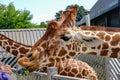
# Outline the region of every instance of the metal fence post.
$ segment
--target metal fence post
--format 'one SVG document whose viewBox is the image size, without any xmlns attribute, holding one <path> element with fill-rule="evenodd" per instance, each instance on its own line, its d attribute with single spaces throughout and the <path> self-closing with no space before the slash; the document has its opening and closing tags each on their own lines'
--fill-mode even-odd
<svg viewBox="0 0 120 80">
<path fill-rule="evenodd" d="M 106 72 L 105 70 L 106 74 L 105 72 L 106 76 L 106 80 L 109 80 L 109 75 L 110 77 L 109 70 L 109 65 L 110 67 L 109 62 L 110 59 L 109 58 L 105 58 L 105 68 Z"/>
<path fill-rule="evenodd" d="M 48 75 L 47 73 L 48 80 L 52 80 L 52 76 L 57 74 L 58 73 L 57 68 L 58 67 L 48 67 L 47 69 Z"/>
<path fill-rule="evenodd" d="M 90 23 L 90 16 L 89 11 L 86 11 L 86 17 L 85 15 L 86 21 L 86 25 L 88 26 L 92 25 Z"/>
<path fill-rule="evenodd" d="M 117 74 L 118 80 L 120 80 L 120 73 Z"/>
</svg>

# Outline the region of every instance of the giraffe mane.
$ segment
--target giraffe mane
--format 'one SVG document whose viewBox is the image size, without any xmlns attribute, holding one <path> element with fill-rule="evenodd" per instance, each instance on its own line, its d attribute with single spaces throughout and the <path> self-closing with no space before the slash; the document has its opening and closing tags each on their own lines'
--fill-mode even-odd
<svg viewBox="0 0 120 80">
<path fill-rule="evenodd" d="M 81 26 L 79 27 L 83 30 L 85 30 L 98 31 L 102 31 L 115 32 L 120 32 L 120 28 L 107 27 L 101 26 Z"/>
</svg>

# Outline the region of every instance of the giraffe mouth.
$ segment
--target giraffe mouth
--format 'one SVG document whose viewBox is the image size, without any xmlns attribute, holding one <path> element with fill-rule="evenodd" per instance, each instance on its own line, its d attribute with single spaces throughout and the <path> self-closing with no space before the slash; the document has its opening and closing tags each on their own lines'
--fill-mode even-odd
<svg viewBox="0 0 120 80">
<path fill-rule="evenodd" d="M 39 65 L 37 61 L 30 61 L 30 59 L 26 57 L 21 57 L 23 58 L 18 59 L 18 64 L 23 67 L 27 68 L 30 72 L 32 72 L 38 69 L 39 67 Z"/>
</svg>

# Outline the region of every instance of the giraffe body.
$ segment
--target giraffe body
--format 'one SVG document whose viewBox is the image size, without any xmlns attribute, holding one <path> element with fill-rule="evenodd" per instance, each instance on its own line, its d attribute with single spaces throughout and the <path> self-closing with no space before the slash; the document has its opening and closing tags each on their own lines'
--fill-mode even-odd
<svg viewBox="0 0 120 80">
<path fill-rule="evenodd" d="M 61 75 L 69 76 L 73 77 L 73 76 L 77 78 L 81 78 L 93 80 L 97 80 L 97 75 L 93 69 L 94 68 L 90 67 L 87 63 L 77 60 L 73 59 L 68 59 L 66 60 L 65 60 L 61 62 L 57 62 L 56 66 L 55 64 L 54 66 L 56 67 L 58 68 L 58 74 Z M 46 69 L 42 72 L 48 72 L 45 70 L 47 70 L 45 66 L 43 69 Z M 53 67 L 53 64 L 52 66 L 51 64 L 50 64 L 46 66 L 52 67 L 51 66 Z"/>
</svg>

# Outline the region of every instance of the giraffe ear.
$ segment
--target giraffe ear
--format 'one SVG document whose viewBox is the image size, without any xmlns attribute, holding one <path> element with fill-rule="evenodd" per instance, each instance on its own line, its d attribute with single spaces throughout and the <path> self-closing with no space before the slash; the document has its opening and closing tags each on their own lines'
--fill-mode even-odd
<svg viewBox="0 0 120 80">
<path fill-rule="evenodd" d="M 91 36 L 87 35 L 84 34 L 79 32 L 79 33 L 76 34 L 75 37 L 76 40 L 81 42 L 85 44 L 86 46 L 93 47 L 97 46 L 102 44 L 103 42 L 101 39 L 95 36 Z"/>
<path fill-rule="evenodd" d="M 58 28 L 58 24 L 57 21 L 53 20 L 48 23 L 48 28 L 51 29 L 57 29 Z"/>
</svg>

